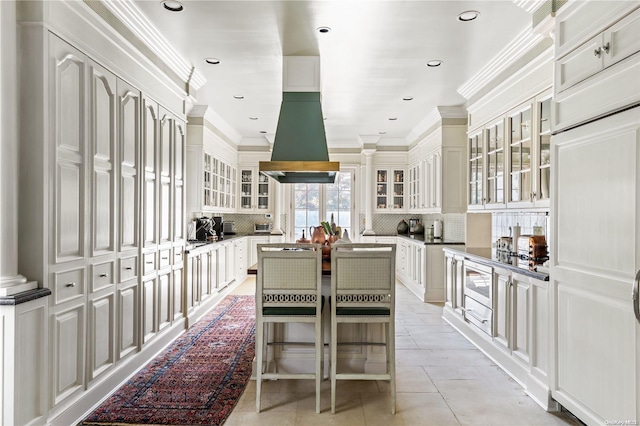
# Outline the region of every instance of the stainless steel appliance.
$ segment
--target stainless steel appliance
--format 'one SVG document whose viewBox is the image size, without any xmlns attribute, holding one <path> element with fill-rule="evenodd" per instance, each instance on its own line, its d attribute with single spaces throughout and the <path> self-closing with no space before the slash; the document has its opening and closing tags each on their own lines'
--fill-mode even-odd
<svg viewBox="0 0 640 426">
<path fill-rule="evenodd" d="M 415 218 L 411 219 L 409 219 L 409 233 L 415 233 L 416 231 L 417 226 L 419 223 L 419 219 Z"/>
<path fill-rule="evenodd" d="M 224 221 L 222 224 L 222 230 L 223 234 L 230 235 L 235 235 L 236 233 L 235 221 Z"/>
<path fill-rule="evenodd" d="M 492 288 L 493 268 L 489 266 L 469 261 L 464 261 L 464 317 L 466 321 L 474 325 L 487 334 L 492 336 L 493 313 L 492 306 Z"/>
<path fill-rule="evenodd" d="M 272 229 L 272 224 L 267 222 L 263 223 L 254 223 L 254 233 L 270 233 Z"/>
</svg>

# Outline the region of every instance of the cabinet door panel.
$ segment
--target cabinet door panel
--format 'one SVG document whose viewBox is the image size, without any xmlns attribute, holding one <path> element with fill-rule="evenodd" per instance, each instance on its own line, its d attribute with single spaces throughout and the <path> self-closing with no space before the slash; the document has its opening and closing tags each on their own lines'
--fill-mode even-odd
<svg viewBox="0 0 640 426">
<path fill-rule="evenodd" d="M 171 285 L 170 274 L 164 274 L 158 277 L 158 306 L 158 330 L 162 330 L 170 324 L 172 320 L 171 305 L 171 296 L 172 292 Z"/>
<path fill-rule="evenodd" d="M 115 251 L 114 237 L 115 223 L 113 219 L 115 203 L 114 192 L 114 162 L 116 123 L 116 104 L 115 100 L 116 80 L 115 76 L 92 61 L 89 68 L 90 72 L 90 115 L 89 124 L 90 134 L 89 138 L 91 147 L 93 187 L 92 196 L 92 256 Z"/>
<path fill-rule="evenodd" d="M 495 276 L 495 288 L 496 294 L 494 312 L 495 325 L 494 338 L 495 342 L 506 348 L 509 348 L 511 339 L 510 334 L 511 329 L 510 324 L 511 313 L 510 311 L 511 301 L 510 303 L 511 293 L 510 287 L 511 283 L 509 275 L 497 274 Z"/>
<path fill-rule="evenodd" d="M 120 198 L 119 202 L 120 220 L 120 251 L 128 248 L 133 249 L 138 247 L 138 229 L 139 190 L 137 185 L 140 169 L 139 161 L 140 131 L 139 119 L 140 115 L 140 93 L 122 81 L 118 81 L 119 95 L 119 106 L 120 164 L 120 186 L 119 190 Z"/>
<path fill-rule="evenodd" d="M 170 239 L 170 219 L 171 215 L 170 202 L 170 184 L 168 181 L 169 180 L 161 182 L 160 197 L 160 208 L 159 212 L 160 218 L 160 242 L 168 242 Z"/>
<path fill-rule="evenodd" d="M 155 318 L 156 308 L 155 283 L 155 279 L 143 282 L 142 289 L 142 306 L 143 310 L 142 315 L 142 326 L 143 342 L 145 343 L 153 336 L 156 331 Z"/>
<path fill-rule="evenodd" d="M 81 163 L 61 163 L 57 166 L 56 193 L 56 262 L 83 257 L 84 224 L 83 181 L 83 168 Z"/>
<path fill-rule="evenodd" d="M 618 22 L 605 32 L 603 42 L 609 46 L 609 50 L 604 56 L 604 65 L 609 66 L 635 53 L 640 51 L 640 10 L 636 10 L 635 12 Z"/>
<path fill-rule="evenodd" d="M 80 305 L 59 313 L 53 315 L 54 357 L 54 403 L 57 404 L 69 395 L 82 388 L 84 380 L 83 370 L 84 362 L 84 326 L 85 320 L 84 305 Z"/>
<path fill-rule="evenodd" d="M 175 320 L 181 318 L 183 315 L 183 290 L 184 292 L 183 283 L 183 269 L 177 269 L 173 271 L 173 319 Z"/>
<path fill-rule="evenodd" d="M 89 301 L 89 376 L 88 380 L 92 380 L 113 365 L 115 356 L 114 347 L 115 306 L 114 301 L 115 295 L 112 293 L 100 298 Z"/>
<path fill-rule="evenodd" d="M 160 117 L 160 163 L 159 161 L 160 169 L 161 176 L 170 176 L 171 171 L 170 167 L 171 161 L 171 137 L 172 121 L 166 113 L 165 115 Z"/>
<path fill-rule="evenodd" d="M 79 258 L 84 255 L 84 219 L 85 165 L 84 158 L 86 87 L 86 59 L 84 55 L 57 37 L 50 34 L 49 41 L 51 60 L 53 64 L 51 78 L 52 83 L 50 92 L 52 108 L 50 113 L 51 137 L 55 142 L 55 154 L 56 170 L 54 187 L 55 197 L 55 251 L 55 261 L 59 262 Z"/>
<path fill-rule="evenodd" d="M 137 350 L 138 340 L 138 293 L 135 284 L 133 286 L 119 290 L 118 293 L 118 328 L 118 358 L 120 359 Z"/>
<path fill-rule="evenodd" d="M 528 363 L 530 350 L 530 331 L 531 327 L 530 320 L 530 284 L 525 281 L 514 280 L 513 285 L 515 290 L 513 319 L 514 323 L 513 350 L 513 354 L 517 356 L 523 361 Z"/>
</svg>

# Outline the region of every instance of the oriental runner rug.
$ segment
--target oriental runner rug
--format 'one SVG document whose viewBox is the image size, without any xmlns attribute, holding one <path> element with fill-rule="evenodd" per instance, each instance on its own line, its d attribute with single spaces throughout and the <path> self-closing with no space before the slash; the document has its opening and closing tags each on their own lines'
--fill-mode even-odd
<svg viewBox="0 0 640 426">
<path fill-rule="evenodd" d="M 81 423 L 85 425 L 146 424 L 169 425 L 221 425 L 230 414 L 250 379 L 255 350 L 255 305 L 253 296 L 227 296 L 209 313 L 191 327 L 165 350 L 112 395 Z"/>
</svg>

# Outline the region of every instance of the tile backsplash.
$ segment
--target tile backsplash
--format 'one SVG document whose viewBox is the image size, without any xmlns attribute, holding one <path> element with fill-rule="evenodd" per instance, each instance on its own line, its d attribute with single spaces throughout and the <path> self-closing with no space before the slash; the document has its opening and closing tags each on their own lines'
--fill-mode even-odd
<svg viewBox="0 0 640 426">
<path fill-rule="evenodd" d="M 412 218 L 419 218 L 421 223 L 427 228 L 431 226 L 434 220 L 439 220 L 443 221 L 443 238 L 450 241 L 464 241 L 465 237 L 465 214 L 412 214 L 408 213 L 390 214 L 381 214 L 377 213 L 373 215 L 373 224 L 372 228 L 376 234 L 383 235 L 396 234 L 399 222 L 403 219 L 408 223 L 408 220 Z M 359 228 L 360 235 L 365 229 L 365 215 L 360 213 Z"/>
<path fill-rule="evenodd" d="M 549 237 L 549 216 L 547 212 L 496 212 L 492 214 L 492 245 L 500 237 L 506 237 L 510 236 L 510 232 L 509 228 L 516 225 L 520 225 L 521 229 L 520 235 L 534 235 L 533 226 L 539 226 L 543 227 L 545 236 Z"/>
</svg>

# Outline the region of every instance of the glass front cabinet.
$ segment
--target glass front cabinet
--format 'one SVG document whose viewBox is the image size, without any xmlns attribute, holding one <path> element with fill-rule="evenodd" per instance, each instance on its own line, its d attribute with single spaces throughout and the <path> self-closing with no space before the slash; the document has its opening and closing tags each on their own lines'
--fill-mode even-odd
<svg viewBox="0 0 640 426">
<path fill-rule="evenodd" d="M 245 212 L 253 211 L 258 212 L 268 211 L 270 208 L 270 185 L 269 178 L 265 175 L 258 172 L 258 167 L 240 167 L 239 184 L 239 210 Z"/>
<path fill-rule="evenodd" d="M 375 209 L 379 211 L 386 211 L 393 210 L 397 211 L 405 209 L 405 172 L 404 168 L 377 168 L 375 171 Z"/>
<path fill-rule="evenodd" d="M 469 163 L 468 175 L 469 179 L 469 209 L 480 209 L 484 208 L 484 201 L 485 199 L 483 194 L 484 184 L 484 157 L 483 136 L 483 132 L 478 132 L 469 137 L 468 141 Z"/>
<path fill-rule="evenodd" d="M 227 210 L 235 209 L 235 204 L 236 198 L 235 191 L 236 185 L 235 168 L 210 154 L 205 151 L 203 155 L 204 156 L 203 175 L 203 211 L 210 211 L 222 209 Z"/>
<path fill-rule="evenodd" d="M 550 180 L 551 92 L 548 91 L 516 107 L 498 120 L 486 125 L 468 137 L 468 210 L 477 210 L 481 209 L 496 210 L 507 208 L 548 208 Z"/>
<path fill-rule="evenodd" d="M 550 120 L 551 96 L 549 92 L 531 100 L 508 114 L 507 118 L 509 139 L 508 144 L 509 193 L 507 202 L 509 207 L 549 207 L 550 151 L 550 143 L 551 131 Z"/>
</svg>

